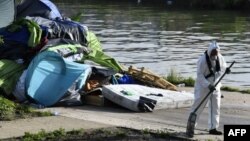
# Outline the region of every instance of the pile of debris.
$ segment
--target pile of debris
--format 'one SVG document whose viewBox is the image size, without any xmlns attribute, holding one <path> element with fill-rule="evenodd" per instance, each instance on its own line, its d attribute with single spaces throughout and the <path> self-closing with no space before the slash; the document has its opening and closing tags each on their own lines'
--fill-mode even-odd
<svg viewBox="0 0 250 141">
<path fill-rule="evenodd" d="M 182 101 L 189 101 L 185 106 L 190 106 L 193 99 L 193 95 L 185 92 L 177 92 L 176 86 L 168 82 L 161 77 L 143 68 L 139 69 L 131 66 L 127 68 L 123 66 L 113 58 L 105 54 L 102 50 L 101 44 L 95 34 L 88 29 L 88 27 L 67 17 L 63 17 L 56 6 L 48 0 L 25 0 L 12 9 L 17 10 L 16 20 L 4 27 L 0 28 L 0 91 L 2 95 L 21 103 L 30 103 L 40 105 L 47 107 L 59 105 L 68 106 L 87 104 L 99 105 L 103 105 L 105 97 L 114 102 L 134 111 L 152 111 L 160 103 L 167 103 L 176 101 L 175 99 L 180 95 Z M 170 99 L 169 94 L 174 96 Z"/>
</svg>

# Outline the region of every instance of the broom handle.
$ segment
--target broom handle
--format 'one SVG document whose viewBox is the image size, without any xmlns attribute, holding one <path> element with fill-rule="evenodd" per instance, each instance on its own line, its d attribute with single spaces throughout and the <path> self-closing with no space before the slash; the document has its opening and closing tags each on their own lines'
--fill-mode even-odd
<svg viewBox="0 0 250 141">
<path fill-rule="evenodd" d="M 214 90 L 211 91 L 210 89 L 210 91 L 206 96 L 201 102 L 198 106 L 194 111 L 195 114 L 196 112 L 207 98 Z M 226 74 L 226 70 L 216 83 L 215 86 L 216 87 L 220 81 L 221 81 Z M 234 60 L 228 68 L 230 69 L 234 64 L 235 62 Z"/>
</svg>

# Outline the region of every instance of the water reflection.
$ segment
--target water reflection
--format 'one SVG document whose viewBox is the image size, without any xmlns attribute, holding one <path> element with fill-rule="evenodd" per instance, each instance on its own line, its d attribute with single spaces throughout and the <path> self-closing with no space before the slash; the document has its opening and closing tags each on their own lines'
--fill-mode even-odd
<svg viewBox="0 0 250 141">
<path fill-rule="evenodd" d="M 88 26 L 90 30 L 97 34 L 103 46 L 105 52 L 115 58 L 123 64 L 149 68 L 158 74 L 165 75 L 173 68 L 179 72 L 184 76 L 190 76 L 195 78 L 196 66 L 196 62 L 198 58 L 207 48 L 210 40 L 217 40 L 220 44 L 222 53 L 228 62 L 237 61 L 232 70 L 232 74 L 225 77 L 224 84 L 232 86 L 239 86 L 250 87 L 250 16 L 243 13 L 216 11 L 176 11 L 154 7 L 148 7 L 131 3 L 111 4 L 113 3 L 93 3 L 89 2 L 75 3 L 68 4 L 64 2 L 63 3 L 57 2 L 61 10 L 68 16 L 75 14 L 78 12 L 83 12 L 84 16 L 81 22 Z"/>
</svg>

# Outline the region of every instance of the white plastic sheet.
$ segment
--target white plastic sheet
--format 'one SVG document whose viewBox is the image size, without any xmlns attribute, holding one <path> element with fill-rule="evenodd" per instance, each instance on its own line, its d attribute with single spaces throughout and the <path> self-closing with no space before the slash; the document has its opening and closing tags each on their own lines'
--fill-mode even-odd
<svg viewBox="0 0 250 141">
<path fill-rule="evenodd" d="M 0 20 L 0 28 L 4 27 L 8 25 L 12 22 L 14 21 L 15 13 L 15 4 L 14 0 L 0 0 L 0 11 L 1 15 Z"/>
</svg>

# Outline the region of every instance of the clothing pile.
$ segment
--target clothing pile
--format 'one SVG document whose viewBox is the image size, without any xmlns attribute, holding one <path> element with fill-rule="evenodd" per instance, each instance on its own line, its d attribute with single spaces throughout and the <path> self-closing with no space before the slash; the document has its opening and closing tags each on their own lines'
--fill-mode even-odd
<svg viewBox="0 0 250 141">
<path fill-rule="evenodd" d="M 45 106 L 53 106 L 58 104 L 69 105 L 78 105 L 82 104 L 81 98 L 81 94 L 92 90 L 103 84 L 112 83 L 111 79 L 114 74 L 122 71 L 121 65 L 113 58 L 105 54 L 102 50 L 101 44 L 93 32 L 92 32 L 83 24 L 62 16 L 55 4 L 48 0 L 24 0 L 15 7 L 16 19 L 8 25 L 0 28 L 0 94 L 13 99 L 19 102 L 26 102 L 33 103 Z"/>
</svg>

